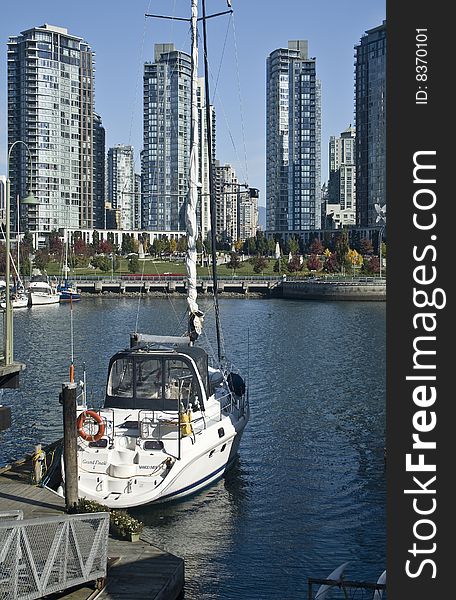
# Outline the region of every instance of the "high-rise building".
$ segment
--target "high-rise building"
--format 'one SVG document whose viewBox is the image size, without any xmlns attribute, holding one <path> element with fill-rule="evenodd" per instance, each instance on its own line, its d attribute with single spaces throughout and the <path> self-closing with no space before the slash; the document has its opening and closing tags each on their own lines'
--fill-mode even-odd
<svg viewBox="0 0 456 600">
<path fill-rule="evenodd" d="M 356 129 L 356 202 L 357 224 L 364 227 L 374 226 L 377 215 L 373 204 L 377 203 L 383 206 L 386 202 L 386 20 L 381 26 L 368 30 L 355 47 L 355 107 Z"/>
<path fill-rule="evenodd" d="M 131 230 L 135 228 L 135 186 L 134 157 L 133 146 L 119 144 L 109 149 L 108 154 L 108 199 L 112 206 L 112 210 L 117 210 L 119 215 L 119 228 L 123 230 Z"/>
<path fill-rule="evenodd" d="M 219 161 L 215 161 L 214 170 L 215 203 L 216 207 L 216 236 L 217 240 L 223 243 L 234 244 L 239 238 L 238 213 L 239 194 L 240 190 L 237 178 L 234 170 L 230 164 L 221 165 Z"/>
<path fill-rule="evenodd" d="M 191 61 L 189 55 L 175 49 L 174 44 L 155 44 L 154 62 L 144 64 L 144 149 L 142 155 L 143 215 L 143 228 L 151 230 L 185 230 L 185 212 L 184 205 L 188 189 L 188 179 L 190 148 L 190 105 Z"/>
<path fill-rule="evenodd" d="M 238 209 L 239 227 L 239 239 L 244 241 L 247 239 L 255 236 L 258 230 L 258 194 L 253 194 L 250 189 L 241 191 L 240 196 L 240 200 Z"/>
<path fill-rule="evenodd" d="M 93 227 L 93 163 L 94 58 L 91 48 L 82 38 L 69 34 L 67 29 L 46 24 L 30 29 L 8 40 L 8 149 L 17 139 L 25 142 L 30 150 L 32 166 L 31 170 L 27 147 L 18 143 L 12 151 L 9 167 L 12 197 L 24 197 L 31 187 L 40 205 L 27 215 L 29 229 L 44 233 L 63 227 L 88 228 Z"/>
<path fill-rule="evenodd" d="M 142 174 L 142 228 L 153 230 L 185 230 L 185 202 L 188 191 L 188 179 L 190 152 L 191 82 L 191 59 L 187 53 L 176 50 L 174 44 L 155 44 L 154 63 L 146 63 L 144 67 L 144 149 L 141 156 Z M 207 149 L 204 78 L 199 78 L 197 87 L 198 142 L 199 152 L 198 224 L 203 239 L 207 237 L 210 226 L 209 191 L 209 155 L 215 161 L 215 113 L 211 107 L 211 120 L 212 146 L 209 153 Z"/>
<path fill-rule="evenodd" d="M 267 230 L 280 231 L 314 229 L 320 227 L 321 212 L 321 93 L 320 84 L 316 76 L 316 58 L 308 58 L 308 42 L 304 40 L 288 41 L 288 48 L 280 48 L 272 52 L 267 59 L 266 76 L 266 188 Z"/>
<path fill-rule="evenodd" d="M 102 124 L 102 120 L 100 114 L 94 113 L 93 128 L 93 223 L 95 228 L 106 228 L 106 212 L 105 208 L 106 198 L 105 184 L 106 176 L 105 170 L 106 162 L 105 137 L 105 130 Z"/>
<path fill-rule="evenodd" d="M 326 201 L 328 214 L 338 215 L 338 221 L 335 225 L 354 225 L 356 221 L 355 219 L 356 201 L 356 185 L 355 176 L 356 172 L 355 163 L 355 129 L 350 125 L 347 129 L 342 132 L 339 137 L 331 136 L 329 143 L 329 173 L 328 192 Z"/>
<path fill-rule="evenodd" d="M 6 200 L 6 176 L 2 175 L 0 175 L 0 223 L 4 224 L 5 222 L 6 216 L 5 212 Z"/>
</svg>

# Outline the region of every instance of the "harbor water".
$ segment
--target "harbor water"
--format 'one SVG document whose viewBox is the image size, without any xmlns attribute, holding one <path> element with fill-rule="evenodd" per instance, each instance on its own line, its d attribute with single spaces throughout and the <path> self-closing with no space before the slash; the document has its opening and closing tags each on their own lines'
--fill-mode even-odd
<svg viewBox="0 0 456 600">
<path fill-rule="evenodd" d="M 325 577 L 342 562 L 351 561 L 346 572 L 348 579 L 375 581 L 386 567 L 385 480 L 384 450 L 385 440 L 385 304 L 365 302 L 317 302 L 274 299 L 227 299 L 220 300 L 226 354 L 249 379 L 251 418 L 242 440 L 239 460 L 221 481 L 183 501 L 135 509 L 134 513 L 146 523 L 145 537 L 156 545 L 185 558 L 185 600 L 239 600 L 307 598 L 307 577 Z M 26 363 L 27 369 L 21 376 L 21 390 L 5 392 L 2 402 L 12 406 L 13 426 L 0 434 L 0 466 L 32 450 L 35 443 L 49 443 L 62 435 L 62 410 L 57 398 L 71 358 L 69 304 L 16 311 L 14 316 L 15 358 Z M 85 298 L 73 307 L 74 357 L 77 377 L 82 379 L 82 368 L 85 363 L 90 404 L 101 403 L 109 358 L 114 352 L 129 345 L 129 333 L 135 330 L 163 334 L 182 334 L 185 330 L 185 300 L 118 298 Z M 214 350 L 213 310 L 208 300 L 200 301 L 206 316 L 206 334 L 200 342 Z"/>
</svg>

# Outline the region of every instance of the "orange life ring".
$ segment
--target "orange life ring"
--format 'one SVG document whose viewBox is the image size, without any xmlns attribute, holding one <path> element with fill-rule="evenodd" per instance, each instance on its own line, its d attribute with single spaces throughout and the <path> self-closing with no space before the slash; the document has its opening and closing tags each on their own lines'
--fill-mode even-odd
<svg viewBox="0 0 456 600">
<path fill-rule="evenodd" d="M 105 424 L 101 416 L 96 412 L 92 410 L 82 411 L 77 420 L 77 427 L 79 436 L 86 441 L 92 442 L 100 440 L 103 436 L 105 432 Z M 88 434 L 84 429 L 84 425 L 87 418 L 88 417 L 92 418 L 98 425 L 98 432 L 94 435 Z"/>
</svg>

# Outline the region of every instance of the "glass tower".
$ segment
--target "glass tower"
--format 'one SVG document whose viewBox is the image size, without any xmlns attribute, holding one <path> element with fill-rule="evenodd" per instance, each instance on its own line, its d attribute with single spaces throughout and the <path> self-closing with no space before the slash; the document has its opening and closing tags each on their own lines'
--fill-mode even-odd
<svg viewBox="0 0 456 600">
<path fill-rule="evenodd" d="M 30 186 L 40 205 L 29 209 L 26 225 L 28 229 L 45 233 L 62 227 L 89 228 L 93 227 L 93 126 L 94 84 L 94 58 L 90 46 L 80 38 L 69 34 L 66 28 L 45 25 L 21 32 L 20 36 L 10 37 L 8 44 L 8 147 L 18 140 L 25 142 L 30 150 L 32 158 L 31 171 L 27 148 L 22 144 L 17 144 L 11 153 L 10 166 L 11 192 L 13 199 L 17 196 L 24 197 Z"/>
<path fill-rule="evenodd" d="M 383 206 L 386 202 L 386 21 L 380 26 L 367 31 L 355 48 L 355 107 L 356 129 L 356 202 L 357 224 L 364 227 L 375 226 L 377 214 L 373 204 L 378 203 Z"/>
<path fill-rule="evenodd" d="M 308 58 L 308 44 L 306 40 L 288 41 L 288 48 L 281 48 L 272 52 L 267 59 L 266 76 L 266 146 L 267 150 L 266 163 L 266 190 L 267 230 L 274 231 L 305 230 L 319 228 L 321 223 L 320 205 L 321 201 L 321 94 L 320 83 L 316 77 L 316 58 Z"/>
<path fill-rule="evenodd" d="M 185 230 L 185 218 L 184 205 L 187 194 L 190 150 L 190 106 L 191 64 L 189 55 L 175 49 L 174 44 L 155 44 L 154 63 L 145 63 L 144 68 L 144 149 L 142 155 L 142 173 L 143 195 L 142 218 L 143 228 L 150 230 Z"/>
</svg>

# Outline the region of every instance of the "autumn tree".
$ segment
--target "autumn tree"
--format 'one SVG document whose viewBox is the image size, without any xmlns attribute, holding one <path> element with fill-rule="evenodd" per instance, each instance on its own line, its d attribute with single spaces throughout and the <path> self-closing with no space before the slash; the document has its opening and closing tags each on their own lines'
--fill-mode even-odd
<svg viewBox="0 0 456 600">
<path fill-rule="evenodd" d="M 330 253 L 326 258 L 323 265 L 323 270 L 328 273 L 334 273 L 340 271 L 340 266 L 338 262 L 336 253 Z"/>
<path fill-rule="evenodd" d="M 373 244 L 371 240 L 367 238 L 362 238 L 359 243 L 359 249 L 361 254 L 364 255 L 369 255 L 373 254 L 374 250 Z"/>
<path fill-rule="evenodd" d="M 310 271 L 320 271 L 321 269 L 322 264 L 320 259 L 319 258 L 316 254 L 311 254 L 309 258 L 307 260 L 307 269 Z"/>
<path fill-rule="evenodd" d="M 320 239 L 316 238 L 314 238 L 314 239 L 310 245 L 309 249 L 311 254 L 315 255 L 319 255 L 324 253 L 324 247 Z"/>
<path fill-rule="evenodd" d="M 169 252 L 173 254 L 177 251 L 177 242 L 173 237 L 169 242 Z"/>
<path fill-rule="evenodd" d="M 291 272 L 296 272 L 302 270 L 303 266 L 301 263 L 300 258 L 298 255 L 296 255 L 292 257 L 292 258 L 288 263 L 288 270 Z"/>
<path fill-rule="evenodd" d="M 113 251 L 113 247 L 110 241 L 106 240 L 102 240 L 98 245 L 98 252 L 102 254 L 109 254 Z"/>
<path fill-rule="evenodd" d="M 364 273 L 371 274 L 378 274 L 380 270 L 380 262 L 378 257 L 374 256 L 373 256 L 368 259 L 369 260 L 364 261 L 362 269 Z"/>
</svg>

